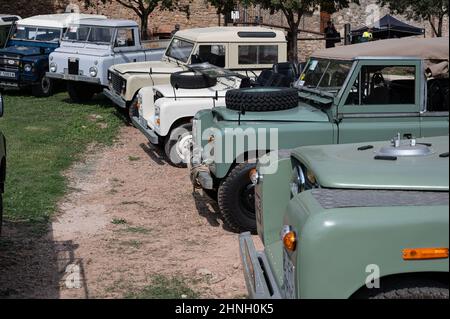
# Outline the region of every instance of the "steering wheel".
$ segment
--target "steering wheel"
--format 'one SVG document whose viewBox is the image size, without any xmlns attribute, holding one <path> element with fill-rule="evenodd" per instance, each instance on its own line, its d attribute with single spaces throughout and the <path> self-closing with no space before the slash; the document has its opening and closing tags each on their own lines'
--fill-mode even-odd
<svg viewBox="0 0 450 319">
<path fill-rule="evenodd" d="M 373 74 L 372 79 L 372 84 L 373 86 L 381 84 L 385 87 L 386 87 L 386 82 L 382 73 L 381 72 L 377 72 Z"/>
</svg>

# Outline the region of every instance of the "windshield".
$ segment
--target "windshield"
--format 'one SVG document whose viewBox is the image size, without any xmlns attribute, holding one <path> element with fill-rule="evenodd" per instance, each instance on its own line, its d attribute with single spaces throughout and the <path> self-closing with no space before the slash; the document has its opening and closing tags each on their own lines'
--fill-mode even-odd
<svg viewBox="0 0 450 319">
<path fill-rule="evenodd" d="M 307 64 L 304 73 L 302 74 L 298 83 L 300 88 L 304 88 L 315 89 L 325 91 L 332 93 L 338 93 L 344 84 L 349 74 L 352 67 L 353 62 L 317 59 L 311 58 Z"/>
<path fill-rule="evenodd" d="M 57 42 L 60 40 L 62 31 L 61 29 L 53 28 L 49 28 L 29 26 L 17 26 L 14 31 L 11 38 L 13 40 L 39 41 L 40 42 Z"/>
<path fill-rule="evenodd" d="M 114 28 L 97 27 L 85 26 L 72 26 L 68 28 L 68 29 L 63 38 L 64 41 L 79 42 L 85 42 L 99 44 L 111 44 L 114 32 Z"/>
<path fill-rule="evenodd" d="M 173 58 L 182 62 L 187 63 L 194 47 L 194 44 L 190 42 L 175 38 L 174 38 L 170 44 L 166 52 L 166 56 Z"/>
</svg>

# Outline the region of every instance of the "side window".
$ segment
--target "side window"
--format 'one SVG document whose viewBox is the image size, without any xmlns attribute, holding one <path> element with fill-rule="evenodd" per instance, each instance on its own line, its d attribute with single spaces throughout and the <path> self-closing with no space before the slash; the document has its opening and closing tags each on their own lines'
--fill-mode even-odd
<svg viewBox="0 0 450 319">
<path fill-rule="evenodd" d="M 427 81 L 427 90 L 428 88 L 427 97 L 427 112 L 449 112 L 449 85 L 448 74 L 447 77 L 441 78 L 432 78 Z"/>
<path fill-rule="evenodd" d="M 242 65 L 263 64 L 274 64 L 278 62 L 278 45 L 239 45 L 238 50 L 238 63 Z"/>
<path fill-rule="evenodd" d="M 415 104 L 416 94 L 415 90 L 416 86 L 416 66 L 394 66 L 363 66 L 355 82 L 352 87 L 345 105 L 408 105 Z"/>
<path fill-rule="evenodd" d="M 129 28 L 127 29 L 118 29 L 116 40 L 115 47 L 131 47 L 135 46 L 135 39 L 133 29 Z"/>
<path fill-rule="evenodd" d="M 226 50 L 224 45 L 200 45 L 199 48 L 198 57 L 197 55 L 198 61 L 195 61 L 199 63 L 207 62 L 216 66 L 221 67 L 225 67 Z"/>
</svg>

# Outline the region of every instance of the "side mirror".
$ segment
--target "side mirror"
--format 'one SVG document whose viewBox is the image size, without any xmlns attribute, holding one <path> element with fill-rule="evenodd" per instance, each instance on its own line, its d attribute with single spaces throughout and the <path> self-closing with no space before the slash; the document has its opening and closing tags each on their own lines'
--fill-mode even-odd
<svg viewBox="0 0 450 319">
<path fill-rule="evenodd" d="M 1 94 L 0 92 L 0 117 L 3 117 L 4 111 L 4 100 L 2 95 Z"/>
</svg>

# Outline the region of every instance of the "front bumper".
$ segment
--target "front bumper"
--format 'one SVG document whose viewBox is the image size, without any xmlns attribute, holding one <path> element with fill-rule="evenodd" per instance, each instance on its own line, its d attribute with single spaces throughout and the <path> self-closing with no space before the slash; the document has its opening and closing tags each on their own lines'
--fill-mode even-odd
<svg viewBox="0 0 450 319">
<path fill-rule="evenodd" d="M 159 144 L 159 137 L 153 130 L 149 128 L 146 122 L 143 118 L 137 117 L 133 117 L 132 120 L 133 125 L 141 131 L 148 139 L 152 144 L 157 145 Z"/>
<path fill-rule="evenodd" d="M 13 82 L 7 81 L 0 79 L 0 88 L 3 89 L 7 89 L 16 90 L 20 89 L 20 88 L 25 86 L 26 85 L 21 85 L 17 82 Z"/>
<path fill-rule="evenodd" d="M 47 72 L 46 75 L 49 78 L 59 80 L 73 81 L 80 82 L 88 82 L 88 83 L 101 85 L 101 81 L 99 78 L 95 78 L 87 76 L 75 75 L 64 73 L 57 73 Z"/>
<path fill-rule="evenodd" d="M 247 233 L 243 233 L 239 236 L 240 250 L 241 257 L 248 294 L 251 299 L 281 299 L 281 293 L 268 262 L 267 258 L 264 252 L 257 252 L 252 239 L 251 235 L 248 231 Z"/>
<path fill-rule="evenodd" d="M 126 109 L 127 107 L 127 103 L 120 95 L 108 88 L 105 88 L 103 92 L 105 96 L 109 99 L 115 104 L 121 108 Z"/>
<path fill-rule="evenodd" d="M 208 166 L 204 164 L 200 164 L 194 163 L 194 156 L 191 156 L 188 165 L 189 170 L 190 174 L 190 178 L 192 183 L 195 188 L 200 188 L 210 190 L 214 189 L 214 181 L 210 173 Z"/>
</svg>

